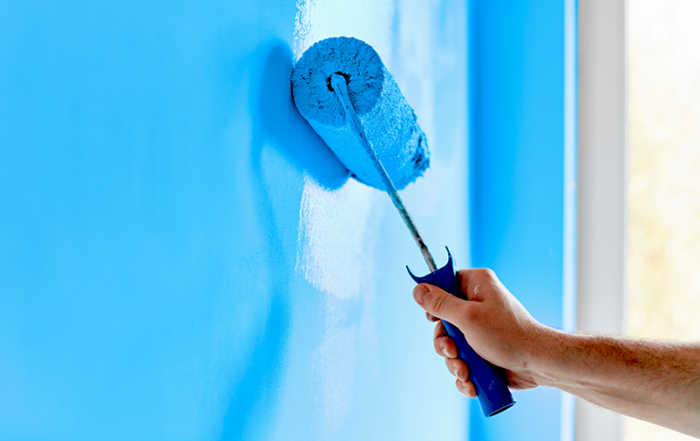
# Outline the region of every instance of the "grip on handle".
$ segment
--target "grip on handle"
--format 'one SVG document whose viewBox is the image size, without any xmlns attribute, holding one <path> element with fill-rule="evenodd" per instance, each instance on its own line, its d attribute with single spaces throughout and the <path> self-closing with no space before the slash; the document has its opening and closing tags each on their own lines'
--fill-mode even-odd
<svg viewBox="0 0 700 441">
<path fill-rule="evenodd" d="M 469 379 L 476 385 L 477 395 L 485 417 L 491 417 L 510 408 L 516 403 L 505 381 L 505 370 L 490 363 L 477 354 L 466 341 L 461 331 L 455 326 L 443 320 L 447 333 L 454 341 L 458 348 L 459 358 L 466 362 L 469 367 L 470 375 Z M 461 292 L 456 274 L 453 267 L 453 261 L 448 248 L 448 263 L 443 267 L 423 277 L 417 277 L 407 268 L 410 275 L 417 283 L 426 283 L 434 285 L 462 299 L 467 299 Z"/>
</svg>

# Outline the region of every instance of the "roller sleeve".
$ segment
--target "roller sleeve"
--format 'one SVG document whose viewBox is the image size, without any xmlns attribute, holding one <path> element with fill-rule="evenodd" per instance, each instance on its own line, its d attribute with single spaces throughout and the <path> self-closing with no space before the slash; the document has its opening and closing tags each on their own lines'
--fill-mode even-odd
<svg viewBox="0 0 700 441">
<path fill-rule="evenodd" d="M 330 83 L 330 77 L 337 72 L 346 78 L 350 100 L 361 121 L 368 138 L 397 189 L 404 189 L 429 167 L 429 152 L 425 135 L 418 124 L 416 116 L 399 89 L 393 77 L 387 70 L 377 52 L 368 44 L 358 39 L 347 37 L 337 37 L 319 41 L 307 50 L 295 65 L 292 75 L 292 92 L 295 104 L 298 110 L 358 181 L 381 190 L 386 189 L 347 120 L 341 104 L 335 95 Z"/>
</svg>

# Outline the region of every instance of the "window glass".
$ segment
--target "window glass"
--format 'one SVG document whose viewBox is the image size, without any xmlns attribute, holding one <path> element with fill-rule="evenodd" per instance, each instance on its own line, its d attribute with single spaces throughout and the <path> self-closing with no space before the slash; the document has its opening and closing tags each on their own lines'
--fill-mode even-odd
<svg viewBox="0 0 700 441">
<path fill-rule="evenodd" d="M 664 339 L 700 340 L 700 50 L 700 27 L 697 22 L 700 11 L 700 3 L 696 0 L 629 0 L 628 5 L 629 106 L 630 171 L 629 191 L 628 332 L 631 336 Z M 626 441 L 684 440 L 692 438 L 636 420 L 627 418 L 625 426 Z"/>
</svg>

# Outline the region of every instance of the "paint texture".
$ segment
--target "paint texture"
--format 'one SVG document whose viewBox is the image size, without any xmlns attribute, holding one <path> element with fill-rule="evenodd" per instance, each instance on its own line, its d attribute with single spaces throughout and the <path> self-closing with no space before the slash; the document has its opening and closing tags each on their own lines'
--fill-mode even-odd
<svg viewBox="0 0 700 441">
<path fill-rule="evenodd" d="M 422 175 L 429 165 L 429 156 L 426 136 L 418 125 L 416 116 L 399 89 L 393 77 L 387 70 L 377 52 L 368 44 L 355 38 L 338 37 L 321 40 L 307 50 L 295 66 L 292 77 L 292 86 L 294 101 L 300 113 L 323 139 L 357 180 L 378 189 L 385 188 L 371 161 L 350 124 L 341 104 L 330 85 L 330 76 L 339 72 L 347 81 L 350 99 L 362 123 L 365 133 L 397 189 L 402 189 Z"/>
</svg>

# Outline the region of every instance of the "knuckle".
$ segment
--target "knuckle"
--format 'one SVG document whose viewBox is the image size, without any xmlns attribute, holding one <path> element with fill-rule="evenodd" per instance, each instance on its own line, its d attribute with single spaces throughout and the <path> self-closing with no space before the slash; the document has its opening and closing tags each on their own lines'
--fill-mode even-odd
<svg viewBox="0 0 700 441">
<path fill-rule="evenodd" d="M 478 270 L 480 276 L 486 279 L 495 279 L 496 277 L 495 272 L 489 268 L 479 268 Z"/>
<path fill-rule="evenodd" d="M 468 281 L 470 277 L 470 273 L 471 273 L 475 270 L 469 269 L 463 269 L 458 271 L 457 272 L 457 278 L 462 282 L 466 282 Z"/>
<path fill-rule="evenodd" d="M 460 270 L 457 272 L 458 286 L 460 286 L 463 293 L 468 292 L 469 290 L 469 286 L 473 276 L 472 270 Z"/>
</svg>

